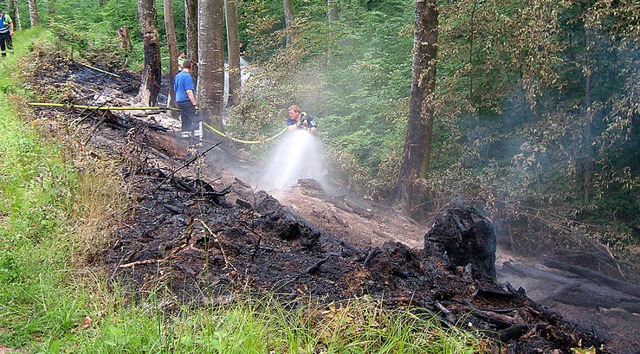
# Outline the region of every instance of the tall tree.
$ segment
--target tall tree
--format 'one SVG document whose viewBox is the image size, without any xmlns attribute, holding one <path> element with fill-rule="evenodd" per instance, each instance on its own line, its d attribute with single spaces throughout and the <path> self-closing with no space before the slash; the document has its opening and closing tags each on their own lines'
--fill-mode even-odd
<svg viewBox="0 0 640 354">
<path fill-rule="evenodd" d="M 223 7 L 223 0 L 200 0 L 198 6 L 198 49 L 199 65 L 197 90 L 200 113 L 204 121 L 209 121 L 214 128 L 219 131 L 223 131 L 222 114 L 223 109 L 224 87 L 224 52 Z"/>
<path fill-rule="evenodd" d="M 592 95 L 592 74 L 594 67 L 591 50 L 595 45 L 592 32 L 593 21 L 588 18 L 593 15 L 591 9 L 591 0 L 587 0 L 586 6 L 584 26 L 584 66 L 583 70 L 585 78 L 584 79 L 584 111 L 583 144 L 583 156 L 584 160 L 583 167 L 583 176 L 582 180 L 583 184 L 583 206 L 587 207 L 590 201 L 590 194 L 593 181 L 593 176 L 595 163 L 593 147 L 592 126 L 594 119 L 594 112 L 596 109 L 593 104 Z"/>
<path fill-rule="evenodd" d="M 294 15 L 295 13 L 293 0 L 283 0 L 284 13 L 286 30 L 286 46 L 288 47 L 291 45 L 293 36 L 293 29 L 292 27 L 294 19 Z"/>
<path fill-rule="evenodd" d="M 173 15 L 173 8 L 171 0 L 164 0 L 164 17 L 166 38 L 169 51 L 169 62 L 170 80 L 169 84 L 170 104 L 172 107 L 176 107 L 175 96 L 175 91 L 172 83 L 178 72 L 178 66 L 177 59 L 178 53 Z"/>
<path fill-rule="evenodd" d="M 338 21 L 339 17 L 338 13 L 339 15 L 337 0 L 327 0 L 328 14 L 328 21 L 330 22 L 334 22 Z"/>
<path fill-rule="evenodd" d="M 418 179 L 426 176 L 429 169 L 434 115 L 435 106 L 434 101 L 436 78 L 437 41 L 438 27 L 438 15 L 437 0 L 416 0 L 415 7 L 414 42 L 414 51 L 412 65 L 412 83 L 409 106 L 409 111 L 403 156 L 395 198 L 396 204 L 400 206 L 405 213 L 409 214 L 418 201 L 415 184 Z"/>
<path fill-rule="evenodd" d="M 39 18 L 36 0 L 28 0 L 28 6 L 30 18 L 30 23 L 31 27 L 36 27 L 39 23 Z"/>
<path fill-rule="evenodd" d="M 198 0 L 185 0 L 185 11 L 186 33 L 186 57 L 196 63 L 199 61 L 198 54 Z M 199 69 L 198 65 L 194 65 L 191 70 L 191 74 L 194 78 L 197 78 Z"/>
<path fill-rule="evenodd" d="M 155 2 L 152 0 L 138 0 L 138 10 L 144 49 L 144 66 L 142 74 L 141 84 L 137 98 L 138 102 L 152 106 L 156 105 L 161 83 L 161 62 L 159 42 L 159 36 L 157 28 Z"/>
<path fill-rule="evenodd" d="M 229 70 L 228 99 L 227 105 L 230 107 L 240 103 L 241 78 L 240 57 L 239 43 L 238 22 L 236 0 L 225 0 L 226 27 L 227 31 L 227 47 Z"/>
<path fill-rule="evenodd" d="M 16 29 L 20 30 L 22 29 L 21 24 L 18 5 L 18 0 L 7 0 L 8 8 L 9 13 L 15 23 Z"/>
</svg>

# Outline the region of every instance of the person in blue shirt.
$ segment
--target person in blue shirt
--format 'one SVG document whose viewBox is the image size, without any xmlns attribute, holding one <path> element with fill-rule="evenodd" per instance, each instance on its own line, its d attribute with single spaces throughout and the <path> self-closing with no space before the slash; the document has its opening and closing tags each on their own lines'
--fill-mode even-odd
<svg viewBox="0 0 640 354">
<path fill-rule="evenodd" d="M 305 112 L 301 112 L 299 106 L 295 105 L 291 105 L 288 109 L 289 118 L 288 116 L 285 121 L 287 125 L 289 130 L 302 129 L 308 130 L 312 133 L 316 134 L 317 125 L 313 117 L 309 115 Z"/>
<path fill-rule="evenodd" d="M 188 138 L 192 136 L 198 137 L 202 140 L 202 123 L 196 109 L 197 103 L 194 92 L 195 90 L 193 80 L 190 73 L 192 65 L 191 60 L 187 59 L 182 63 L 182 71 L 175 76 L 174 83 L 174 88 L 176 95 L 176 99 L 177 105 L 180 111 L 182 135 L 183 138 Z"/>
</svg>

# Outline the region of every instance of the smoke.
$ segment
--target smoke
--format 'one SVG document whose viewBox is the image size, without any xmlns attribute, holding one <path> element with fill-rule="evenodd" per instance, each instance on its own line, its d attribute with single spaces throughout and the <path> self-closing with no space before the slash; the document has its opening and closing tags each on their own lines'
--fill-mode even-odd
<svg viewBox="0 0 640 354">
<path fill-rule="evenodd" d="M 322 143 L 318 137 L 311 133 L 305 130 L 286 131 L 279 144 L 273 150 L 269 159 L 265 173 L 259 178 L 258 187 L 268 192 L 275 193 L 291 187 L 297 183 L 298 179 L 304 178 L 315 179 L 324 186 L 328 185 L 326 177 L 327 171 L 322 160 L 323 152 Z"/>
</svg>

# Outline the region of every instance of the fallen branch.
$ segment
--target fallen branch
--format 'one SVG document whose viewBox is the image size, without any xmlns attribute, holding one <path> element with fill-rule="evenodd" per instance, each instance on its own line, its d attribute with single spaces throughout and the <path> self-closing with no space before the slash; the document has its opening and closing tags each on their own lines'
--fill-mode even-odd
<svg viewBox="0 0 640 354">
<path fill-rule="evenodd" d="M 106 115 L 108 111 L 105 111 L 100 120 L 93 129 L 88 136 L 85 141 L 83 145 L 86 147 L 93 135 L 97 130 L 101 124 L 105 121 L 106 117 Z"/>
<path fill-rule="evenodd" d="M 214 148 L 221 144 L 223 142 L 221 141 L 217 143 L 210 147 L 206 150 L 200 153 L 182 166 L 167 176 L 161 183 L 156 186 L 151 193 L 152 194 L 156 192 L 165 182 L 173 177 L 176 173 L 192 164 L 192 163 L 196 161 Z"/>
<path fill-rule="evenodd" d="M 306 270 L 306 273 L 313 274 L 319 271 L 320 267 L 325 263 L 333 256 L 337 256 L 340 254 L 331 253 L 333 254 L 330 254 L 326 257 L 317 262 Z"/>
<path fill-rule="evenodd" d="M 152 259 L 148 260 L 145 260 L 133 262 L 118 266 L 120 267 L 118 268 L 128 268 L 133 267 L 137 265 L 141 265 L 155 263 L 160 263 L 166 261 L 166 259 Z"/>
<path fill-rule="evenodd" d="M 162 263 L 167 261 L 174 257 L 179 251 L 187 247 L 189 247 L 189 244 L 185 244 L 177 248 L 170 253 L 167 257 L 161 259 L 157 259 L 143 260 L 129 263 L 121 265 L 117 268 L 128 268 L 133 267 L 137 265 L 140 265 L 156 263 Z"/>
<path fill-rule="evenodd" d="M 225 253 L 224 249 L 217 236 L 208 226 L 203 220 L 199 219 L 199 220 L 205 229 L 212 235 L 215 242 L 217 242 L 220 248 L 224 260 L 227 267 L 232 269 L 236 272 L 236 269 L 228 260 Z"/>
<path fill-rule="evenodd" d="M 119 75 L 109 72 L 106 71 L 95 67 L 81 62 L 77 60 L 74 60 L 74 62 L 84 66 L 102 73 L 116 77 L 120 77 Z"/>
</svg>

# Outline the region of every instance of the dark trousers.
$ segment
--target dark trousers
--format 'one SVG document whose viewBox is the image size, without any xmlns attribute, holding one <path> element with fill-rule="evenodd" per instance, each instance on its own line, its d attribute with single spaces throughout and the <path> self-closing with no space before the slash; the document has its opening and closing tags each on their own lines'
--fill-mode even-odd
<svg viewBox="0 0 640 354">
<path fill-rule="evenodd" d="M 0 49 L 2 56 L 6 56 L 6 49 L 13 50 L 12 39 L 9 33 L 0 33 Z"/>
<path fill-rule="evenodd" d="M 180 111 L 182 127 L 181 126 L 182 131 L 192 131 L 198 129 L 198 123 L 200 119 L 199 115 L 196 110 L 195 106 L 189 101 L 184 101 L 182 102 L 177 102 L 178 107 Z"/>
</svg>

